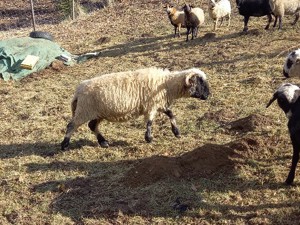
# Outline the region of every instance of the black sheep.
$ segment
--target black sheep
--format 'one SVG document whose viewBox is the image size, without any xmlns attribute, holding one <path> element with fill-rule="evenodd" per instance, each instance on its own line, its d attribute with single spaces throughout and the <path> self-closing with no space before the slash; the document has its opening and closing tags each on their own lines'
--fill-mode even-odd
<svg viewBox="0 0 300 225">
<path fill-rule="evenodd" d="M 274 94 L 272 98 L 269 102 L 267 106 L 268 107 L 277 99 L 278 104 L 280 108 L 284 111 L 286 115 L 289 120 L 288 123 L 288 127 L 293 147 L 293 155 L 291 168 L 287 178 L 285 182 L 288 184 L 292 184 L 294 180 L 296 167 L 299 160 L 300 144 L 300 97 L 299 99 L 300 93 L 300 89 L 298 86 L 288 83 L 280 86 Z"/>
<path fill-rule="evenodd" d="M 237 7 L 240 15 L 244 16 L 244 27 L 243 31 L 247 31 L 248 30 L 248 26 L 247 26 L 250 16 L 259 17 L 267 15 L 268 19 L 268 23 L 265 29 L 268 29 L 272 20 L 272 11 L 269 2 L 269 0 L 236 0 Z"/>
</svg>

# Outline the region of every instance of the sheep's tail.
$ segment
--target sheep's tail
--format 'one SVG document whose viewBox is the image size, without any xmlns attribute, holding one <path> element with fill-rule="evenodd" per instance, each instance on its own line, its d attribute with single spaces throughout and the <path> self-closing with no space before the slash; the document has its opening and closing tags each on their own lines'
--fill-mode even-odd
<svg viewBox="0 0 300 225">
<path fill-rule="evenodd" d="M 78 98 L 79 97 L 75 96 L 74 97 L 71 104 L 72 117 L 74 117 L 75 116 L 75 112 L 77 107 Z"/>
</svg>

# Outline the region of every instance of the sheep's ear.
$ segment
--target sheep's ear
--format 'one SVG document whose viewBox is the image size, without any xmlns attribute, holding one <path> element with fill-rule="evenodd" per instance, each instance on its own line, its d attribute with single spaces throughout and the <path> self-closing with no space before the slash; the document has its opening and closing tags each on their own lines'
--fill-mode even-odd
<svg viewBox="0 0 300 225">
<path fill-rule="evenodd" d="M 195 77 L 196 79 L 196 74 L 192 73 L 193 74 L 188 74 L 186 77 L 185 81 L 185 85 L 188 87 L 192 86 L 192 83 L 193 85 L 196 81 Z"/>
<path fill-rule="evenodd" d="M 296 89 L 298 90 L 295 90 L 293 99 L 295 103 L 296 100 L 297 102 L 298 97 L 299 99 L 300 93 L 300 89 Z"/>
<path fill-rule="evenodd" d="M 277 94 L 275 93 L 268 103 L 266 107 L 267 109 L 277 98 Z"/>
</svg>

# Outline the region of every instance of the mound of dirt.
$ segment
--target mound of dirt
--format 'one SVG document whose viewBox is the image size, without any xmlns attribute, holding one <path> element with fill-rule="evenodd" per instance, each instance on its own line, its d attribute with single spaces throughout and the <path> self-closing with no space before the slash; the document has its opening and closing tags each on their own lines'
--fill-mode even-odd
<svg viewBox="0 0 300 225">
<path fill-rule="evenodd" d="M 242 163 L 259 152 L 261 154 L 265 154 L 265 153 L 269 147 L 267 142 L 262 138 L 258 137 L 246 137 L 223 145 L 211 144 L 207 144 L 192 151 L 184 154 L 178 157 L 155 156 L 141 160 L 127 173 L 123 180 L 124 183 L 129 186 L 134 187 L 149 185 L 163 179 L 170 178 L 176 179 L 181 178 L 187 179 L 199 177 L 208 177 L 216 173 L 229 174 L 239 167 L 238 165 Z"/>
<path fill-rule="evenodd" d="M 273 121 L 269 118 L 265 116 L 257 114 L 252 114 L 247 117 L 239 119 L 235 121 L 231 122 L 227 125 L 227 127 L 230 131 L 242 133 L 257 131 L 261 130 L 263 127 L 272 125 L 273 123 Z"/>
</svg>

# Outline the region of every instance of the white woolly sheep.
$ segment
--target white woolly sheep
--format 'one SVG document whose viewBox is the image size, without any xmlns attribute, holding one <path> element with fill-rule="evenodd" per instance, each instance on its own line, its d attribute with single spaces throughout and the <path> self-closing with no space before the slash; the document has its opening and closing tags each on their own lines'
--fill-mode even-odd
<svg viewBox="0 0 300 225">
<path fill-rule="evenodd" d="M 290 137 L 292 142 L 293 150 L 293 155 L 291 168 L 287 178 L 285 182 L 288 184 L 292 184 L 294 180 L 296 167 L 299 160 L 300 144 L 300 100 L 299 95 L 300 97 L 300 89 L 298 86 L 288 83 L 280 86 L 277 90 L 273 95 L 273 96 L 267 105 L 267 109 L 276 99 L 279 106 L 285 113 L 288 119 L 288 126 Z"/>
<path fill-rule="evenodd" d="M 282 29 L 282 20 L 285 14 L 290 15 L 295 15 L 295 19 L 292 25 L 295 25 L 299 18 L 300 4 L 300 0 L 269 0 L 270 6 L 272 10 L 275 17 L 275 19 L 273 27 L 275 27 L 278 19 L 279 17 L 279 29 Z"/>
<path fill-rule="evenodd" d="M 172 5 L 166 4 L 165 8 L 168 15 L 168 17 L 171 23 L 174 27 L 174 36 L 175 38 L 178 30 L 178 37 L 180 37 L 180 31 L 181 27 L 183 28 L 187 27 L 185 25 L 185 16 L 184 12 L 177 9 Z"/>
<path fill-rule="evenodd" d="M 163 112 L 169 117 L 173 134 L 177 137 L 180 137 L 180 132 L 176 125 L 175 117 L 169 107 L 177 98 L 190 97 L 206 100 L 209 95 L 209 87 L 207 82 L 205 73 L 198 69 L 194 68 L 181 71 L 171 71 L 153 67 L 139 70 L 107 74 L 83 81 L 77 88 L 71 104 L 72 112 L 72 118 L 67 127 L 65 138 L 61 144 L 61 149 L 63 150 L 68 147 L 71 136 L 76 129 L 83 124 L 89 121 L 88 126 L 96 136 L 101 147 L 109 147 L 108 142 L 98 130 L 98 126 L 101 121 L 106 120 L 112 122 L 122 122 L 143 115 L 146 123 L 146 128 L 145 139 L 149 144 L 152 140 L 151 131 L 152 122 L 157 112 Z"/>
<path fill-rule="evenodd" d="M 228 17 L 228 26 L 230 26 L 231 10 L 231 4 L 229 0 L 220 0 L 219 2 L 215 2 L 215 0 L 209 0 L 209 15 L 214 21 L 214 30 L 216 30 L 219 19 L 221 19 L 221 23 L 220 25 L 221 27 L 224 18 L 227 17 Z"/>
<path fill-rule="evenodd" d="M 186 41 L 188 41 L 188 37 L 191 30 L 192 36 L 192 41 L 197 35 L 199 26 L 203 24 L 204 22 L 204 13 L 202 9 L 197 7 L 197 8 L 192 7 L 191 5 L 186 4 L 183 6 L 183 10 L 185 14 L 185 22 L 187 30 L 186 37 Z"/>
<path fill-rule="evenodd" d="M 288 54 L 287 58 L 286 58 L 283 69 L 283 75 L 288 78 L 291 77 L 300 77 L 300 49 L 297 49 Z"/>
</svg>

